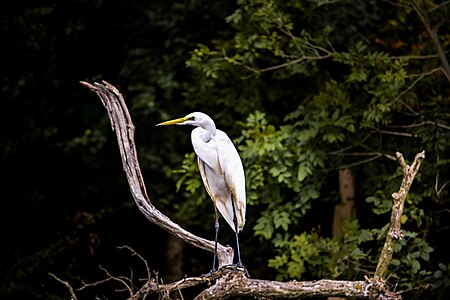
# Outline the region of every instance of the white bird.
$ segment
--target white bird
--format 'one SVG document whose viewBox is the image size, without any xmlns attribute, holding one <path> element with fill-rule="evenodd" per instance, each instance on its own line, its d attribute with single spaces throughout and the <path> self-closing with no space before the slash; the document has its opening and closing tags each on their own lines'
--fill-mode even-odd
<svg viewBox="0 0 450 300">
<path fill-rule="evenodd" d="M 188 125 L 197 126 L 192 130 L 191 139 L 194 150 L 198 158 L 198 165 L 205 188 L 214 203 L 215 209 L 215 248 L 213 266 L 212 271 L 215 271 L 215 265 L 217 253 L 217 241 L 219 226 L 217 209 L 230 226 L 235 232 L 237 248 L 238 261 L 237 266 L 243 267 L 240 256 L 238 236 L 238 232 L 242 230 L 245 223 L 246 203 L 245 176 L 243 166 L 239 155 L 231 140 L 226 133 L 216 128 L 214 121 L 207 115 L 201 112 L 193 112 L 181 118 L 168 121 L 157 124 L 157 126 L 166 125 Z"/>
</svg>

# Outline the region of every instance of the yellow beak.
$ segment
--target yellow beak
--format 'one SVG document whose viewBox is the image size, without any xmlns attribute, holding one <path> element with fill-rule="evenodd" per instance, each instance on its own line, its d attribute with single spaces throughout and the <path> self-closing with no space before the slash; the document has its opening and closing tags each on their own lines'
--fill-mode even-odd
<svg viewBox="0 0 450 300">
<path fill-rule="evenodd" d="M 184 122 L 189 119 L 185 117 L 181 118 L 180 118 L 167 121 L 157 124 L 155 125 L 157 126 L 170 125 L 179 124 Z"/>
</svg>

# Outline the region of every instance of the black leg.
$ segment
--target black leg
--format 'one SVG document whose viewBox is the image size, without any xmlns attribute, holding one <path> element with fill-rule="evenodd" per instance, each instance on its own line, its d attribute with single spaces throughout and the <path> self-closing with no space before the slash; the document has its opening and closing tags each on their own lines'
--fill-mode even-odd
<svg viewBox="0 0 450 300">
<path fill-rule="evenodd" d="M 214 273 L 216 270 L 217 251 L 218 236 L 219 228 L 218 212 L 216 206 L 215 209 L 215 244 L 214 253 L 213 264 L 212 268 L 211 273 Z"/>
<path fill-rule="evenodd" d="M 235 227 L 235 231 L 236 247 L 238 259 L 238 261 L 236 265 L 237 267 L 241 267 L 244 269 L 245 273 L 246 276 L 249 277 L 249 274 L 247 270 L 243 264 L 242 263 L 240 253 L 240 248 L 238 236 L 237 220 L 235 207 L 234 205 L 234 201 L 232 201 L 233 214 L 234 214 L 233 218 L 233 222 Z"/>
</svg>

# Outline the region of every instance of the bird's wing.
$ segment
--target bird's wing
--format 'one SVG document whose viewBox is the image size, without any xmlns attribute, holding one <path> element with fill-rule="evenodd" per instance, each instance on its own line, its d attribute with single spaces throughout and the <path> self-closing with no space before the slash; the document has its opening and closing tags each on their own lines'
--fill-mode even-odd
<svg viewBox="0 0 450 300">
<path fill-rule="evenodd" d="M 191 139 L 194 150 L 198 157 L 203 162 L 207 165 L 213 170 L 219 171 L 220 167 L 218 157 L 218 149 L 217 140 L 214 138 L 212 138 L 207 141 L 204 140 L 204 135 L 209 135 L 207 131 L 203 128 L 197 127 L 192 131 L 191 135 Z"/>
<path fill-rule="evenodd" d="M 215 136 L 206 142 L 202 137 L 206 132 L 201 128 L 195 128 L 192 132 L 191 138 L 194 149 L 198 157 L 198 163 L 201 176 L 206 189 L 220 213 L 228 223 L 233 230 L 235 230 L 233 219 L 234 215 L 232 204 L 233 200 L 236 211 L 238 231 L 243 229 L 245 221 L 246 202 L 245 193 L 245 177 L 242 163 L 237 151 L 228 136 L 223 132 L 218 129 Z"/>
<path fill-rule="evenodd" d="M 218 154 L 219 165 L 221 169 L 230 193 L 234 203 L 237 219 L 238 231 L 242 230 L 245 223 L 246 206 L 245 175 L 241 159 L 235 147 L 227 134 L 220 130 L 217 130 L 216 139 Z M 234 214 L 232 210 L 231 203 L 226 203 L 226 208 L 232 217 Z"/>
<path fill-rule="evenodd" d="M 209 186 L 209 183 L 206 175 L 206 171 L 205 167 L 207 167 L 198 155 L 197 162 L 198 160 L 198 166 L 203 183 L 207 192 L 214 202 L 215 202 L 212 191 L 211 190 Z"/>
<path fill-rule="evenodd" d="M 198 165 L 201 177 L 204 184 L 206 190 L 213 201 L 216 208 L 227 222 L 234 231 L 235 229 L 233 218 L 234 214 L 232 204 L 232 197 L 224 177 L 223 173 L 213 169 L 200 158 L 202 157 L 198 157 Z M 239 226 L 239 220 L 238 223 Z"/>
</svg>

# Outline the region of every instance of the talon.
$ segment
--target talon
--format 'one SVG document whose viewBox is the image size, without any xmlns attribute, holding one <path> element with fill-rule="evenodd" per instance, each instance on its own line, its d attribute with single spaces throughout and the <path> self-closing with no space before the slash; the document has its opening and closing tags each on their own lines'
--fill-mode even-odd
<svg viewBox="0 0 450 300">
<path fill-rule="evenodd" d="M 213 282 L 216 278 L 215 279 L 215 274 L 217 270 L 215 269 L 211 269 L 208 273 L 202 274 L 201 277 L 210 277 Z"/>
<path fill-rule="evenodd" d="M 226 268 L 232 268 L 237 271 L 238 270 L 243 272 L 246 277 L 250 278 L 250 277 L 249 273 L 247 269 L 242 263 L 243 262 L 239 262 L 235 264 L 232 264 L 224 266 Z"/>
</svg>

